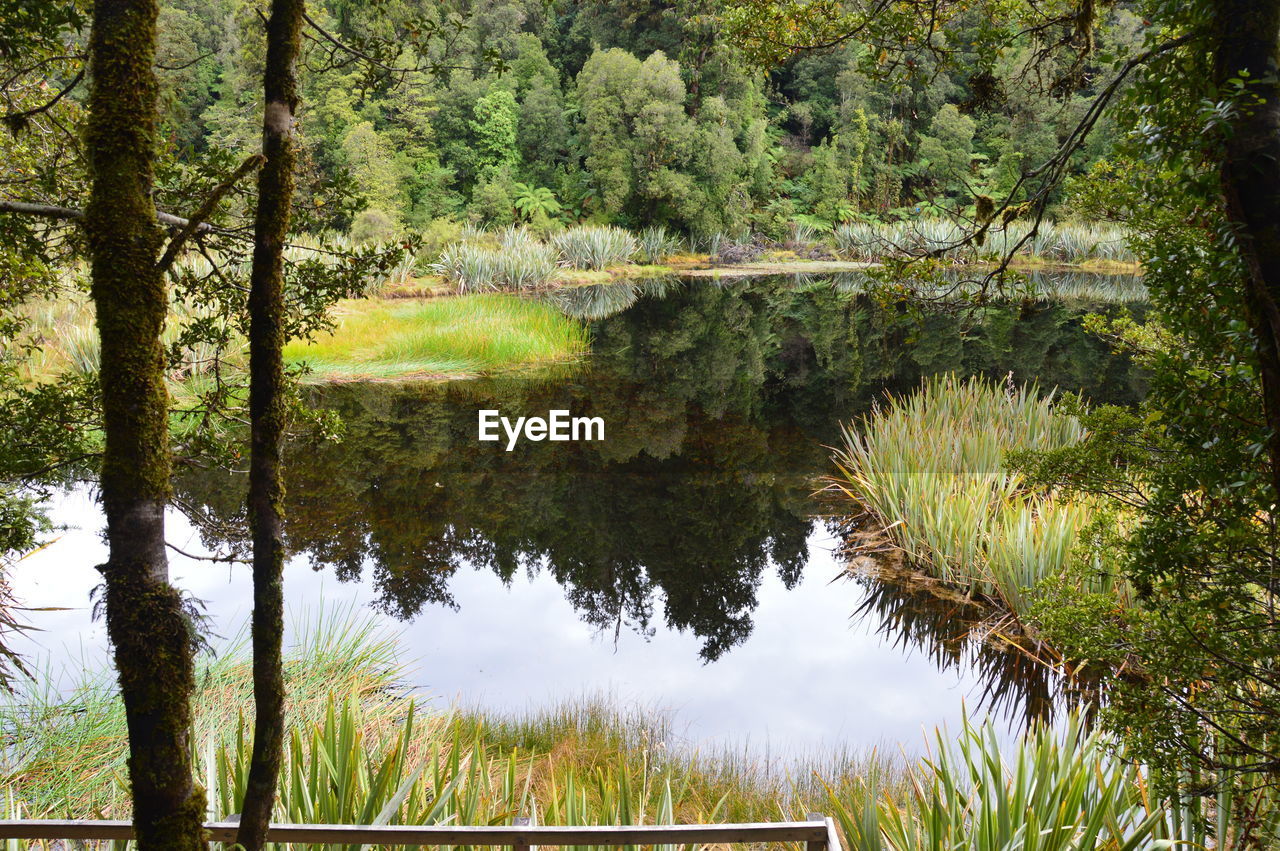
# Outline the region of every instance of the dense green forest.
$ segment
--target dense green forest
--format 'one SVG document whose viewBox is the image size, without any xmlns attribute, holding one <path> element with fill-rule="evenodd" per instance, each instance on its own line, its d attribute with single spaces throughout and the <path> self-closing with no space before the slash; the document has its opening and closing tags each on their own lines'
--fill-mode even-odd
<svg viewBox="0 0 1280 851">
<path fill-rule="evenodd" d="M 1046 160 L 1078 121 L 1094 93 L 1086 84 L 1045 99 L 1040 84 L 1054 70 L 1033 64 L 1033 45 L 1012 48 L 994 65 L 970 49 L 980 36 L 981 15 L 959 18 L 940 37 L 949 49 L 944 67 L 939 54 L 924 53 L 903 73 L 887 73 L 884 57 L 853 41 L 823 53 L 803 55 L 768 73 L 745 61 L 710 24 L 711 3 L 502 0 L 468 3 L 446 13 L 436 4 L 399 0 L 369 4 L 332 0 L 311 9 L 316 23 L 345 43 L 381 52 L 376 66 L 338 50 L 317 33 L 303 73 L 304 184 L 349 189 L 342 204 L 303 195 L 317 226 L 367 238 L 429 228 L 442 217 L 497 226 L 525 220 L 543 231 L 561 222 L 596 221 L 636 228 L 656 224 L 694 235 L 758 233 L 783 239 L 797 223 L 821 230 L 840 222 L 897 218 L 938 208 L 965 208 L 977 194 L 1004 197 L 1021 172 Z M 160 47 L 161 75 L 165 135 L 177 160 L 212 150 L 249 151 L 256 142 L 263 34 L 254 5 L 238 0 L 177 0 L 160 10 Z M 1101 33 L 1098 56 L 1130 47 L 1141 38 L 1142 21 L 1118 7 Z M 1084 174 L 1111 147 L 1114 131 L 1103 125 L 1076 156 L 1074 173 Z"/>
</svg>

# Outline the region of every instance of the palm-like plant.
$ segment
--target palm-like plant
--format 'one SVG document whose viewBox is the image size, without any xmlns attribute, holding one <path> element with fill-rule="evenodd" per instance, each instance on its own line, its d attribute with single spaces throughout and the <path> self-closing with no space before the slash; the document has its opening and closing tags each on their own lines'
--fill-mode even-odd
<svg viewBox="0 0 1280 851">
<path fill-rule="evenodd" d="M 545 187 L 532 187 L 528 184 L 516 182 L 514 186 L 515 192 L 514 205 L 518 213 L 526 220 L 531 221 L 540 216 L 550 217 L 559 213 L 562 209 L 560 204 L 551 190 Z"/>
</svg>

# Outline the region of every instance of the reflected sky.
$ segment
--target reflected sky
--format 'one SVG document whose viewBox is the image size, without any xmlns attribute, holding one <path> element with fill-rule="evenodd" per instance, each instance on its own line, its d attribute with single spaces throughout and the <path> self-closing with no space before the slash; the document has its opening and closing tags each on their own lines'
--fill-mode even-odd
<svg viewBox="0 0 1280 851">
<path fill-rule="evenodd" d="M 927 656 L 878 635 L 874 621 L 850 619 L 867 592 L 860 584 L 842 579 L 843 564 L 832 554 L 839 541 L 819 531 L 808 540 L 810 557 L 798 584 L 789 592 L 776 575 L 767 575 L 759 586 L 753 633 L 718 663 L 704 664 L 699 657 L 700 640 L 693 633 L 662 630 L 648 638 L 631 630 L 599 631 L 580 619 L 549 572 L 514 576 L 509 586 L 488 570 L 459 570 L 451 585 L 458 608 L 435 607 L 407 624 L 369 607 L 379 594 L 369 579 L 342 583 L 294 558 L 286 569 L 286 594 L 295 617 L 318 605 L 352 605 L 398 634 L 414 687 L 444 703 L 459 701 L 492 709 L 520 710 L 576 695 L 610 693 L 616 700 L 673 710 L 676 730 L 692 747 L 749 746 L 754 753 L 803 754 L 834 743 L 923 750 L 925 728 L 958 725 L 966 697 L 972 706 L 983 686 L 962 668 L 940 671 Z M 66 606 L 70 611 L 29 613 L 31 623 L 44 631 L 19 641 L 19 648 L 64 673 L 105 662 L 105 627 L 91 620 L 89 596 L 100 577 L 92 566 L 104 558 L 98 507 L 85 491 L 60 498 L 56 515 L 72 525 L 51 545 L 23 561 L 13 575 L 16 594 L 31 607 Z M 251 596 L 248 568 L 196 562 L 174 554 L 171 568 L 177 584 L 205 602 L 215 633 L 233 634 L 249 615 Z M 187 552 L 202 553 L 199 535 L 179 513 L 170 512 L 170 541 Z"/>
</svg>

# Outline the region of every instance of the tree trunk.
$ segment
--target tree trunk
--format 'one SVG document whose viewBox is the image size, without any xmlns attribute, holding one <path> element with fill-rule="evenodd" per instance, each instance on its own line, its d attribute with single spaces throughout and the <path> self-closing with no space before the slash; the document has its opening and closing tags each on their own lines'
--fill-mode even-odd
<svg viewBox="0 0 1280 851">
<path fill-rule="evenodd" d="M 248 851 L 258 851 L 264 844 L 274 803 L 284 740 L 284 686 L 282 662 L 283 607 L 283 493 L 281 453 L 285 424 L 282 351 L 284 340 L 283 250 L 290 218 L 295 166 L 294 117 L 298 101 L 295 69 L 304 10 L 303 0 L 273 0 L 267 28 L 267 50 L 264 77 L 263 153 L 267 160 L 259 175 L 249 306 L 251 452 L 249 486 L 249 511 L 252 534 L 254 602 L 252 633 L 255 711 L 254 744 L 237 842 Z"/>
<path fill-rule="evenodd" d="M 86 146 L 92 174 L 92 189 L 84 220 L 91 261 L 92 291 L 101 343 L 101 385 L 105 439 L 100 488 L 107 522 L 108 561 L 99 568 L 104 575 L 106 616 L 125 709 L 130 748 L 128 764 L 139 848 L 171 851 L 203 848 L 204 791 L 192 781 L 190 698 L 195 684 L 192 628 L 177 590 L 169 584 L 164 535 L 164 511 L 170 488 L 167 405 L 160 336 L 167 310 L 167 295 L 157 260 L 162 238 L 152 197 L 157 87 L 154 71 L 157 0 L 97 0 L 94 5 L 90 49 L 91 84 Z"/>
<path fill-rule="evenodd" d="M 1280 0 L 1217 0 L 1214 4 L 1215 44 L 1215 82 L 1225 91 L 1231 78 L 1242 77 L 1247 81 L 1245 100 L 1238 107 L 1227 144 L 1220 177 L 1228 215 L 1239 231 L 1241 251 L 1247 266 L 1246 294 L 1250 325 L 1257 338 L 1265 418 L 1272 432 L 1268 449 L 1275 498 L 1280 502 L 1280 83 L 1277 53 L 1280 42 Z"/>
</svg>

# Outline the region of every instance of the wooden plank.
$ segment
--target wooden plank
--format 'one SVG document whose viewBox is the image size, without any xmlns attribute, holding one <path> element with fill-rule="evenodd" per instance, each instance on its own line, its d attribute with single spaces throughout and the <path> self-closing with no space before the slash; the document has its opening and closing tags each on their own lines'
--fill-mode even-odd
<svg viewBox="0 0 1280 851">
<path fill-rule="evenodd" d="M 133 824 L 129 821 L 85 820 L 0 820 L 0 838 L 31 839 L 71 839 L 86 840 L 97 839 L 112 840 L 133 838 Z"/>
<path fill-rule="evenodd" d="M 808 821 L 814 823 L 821 823 L 822 827 L 822 835 L 808 840 L 806 844 L 806 851 L 827 851 L 826 847 L 827 843 L 826 828 L 823 814 L 819 813 L 808 813 Z"/>
<path fill-rule="evenodd" d="M 825 820 L 827 831 L 827 847 L 828 851 L 843 851 L 843 847 L 833 818 L 828 817 Z"/>
<path fill-rule="evenodd" d="M 297 825 L 273 824 L 267 834 L 270 841 L 345 844 L 432 845 L 563 845 L 586 844 L 606 845 L 783 842 L 826 842 L 827 825 L 820 822 L 780 822 L 712 825 L 546 826 L 515 827 Z M 57 820 L 0 820 L 0 839 L 132 839 L 132 823 L 125 821 Z M 239 825 L 226 822 L 206 824 L 212 841 L 233 842 Z"/>
<path fill-rule="evenodd" d="M 513 827 L 526 828 L 531 826 L 530 818 L 525 816 L 513 818 Z M 517 844 L 512 846 L 512 851 L 530 851 L 531 845 L 527 844 Z"/>
</svg>

